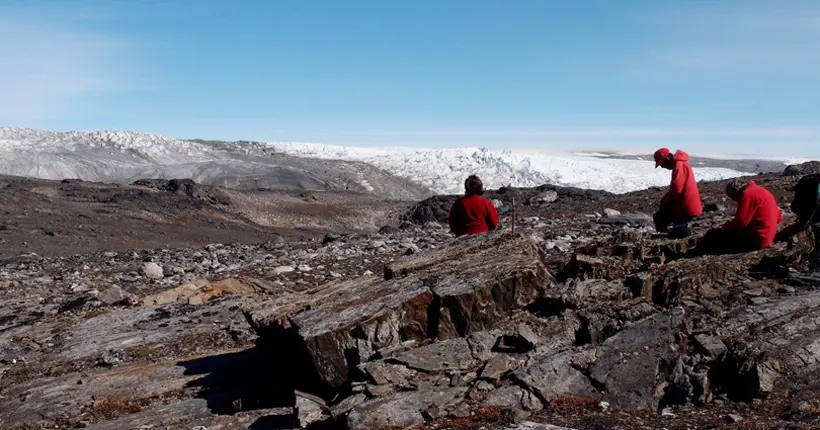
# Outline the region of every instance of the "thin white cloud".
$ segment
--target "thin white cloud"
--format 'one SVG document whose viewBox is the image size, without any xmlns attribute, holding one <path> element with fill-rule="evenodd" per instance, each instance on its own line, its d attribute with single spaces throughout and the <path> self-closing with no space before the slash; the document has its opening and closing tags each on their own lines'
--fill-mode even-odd
<svg viewBox="0 0 820 430">
<path fill-rule="evenodd" d="M 72 109 L 76 109 L 86 96 L 128 89 L 129 85 L 122 72 L 126 67 L 124 55 L 130 46 L 129 41 L 81 28 L 75 28 L 52 19 L 46 20 L 9 16 L 7 9 L 0 19 L 0 123 L 9 124 L 37 122 L 64 115 Z"/>
<path fill-rule="evenodd" d="M 741 70 L 745 72 L 772 71 L 789 71 L 801 73 L 813 73 L 820 70 L 820 2 L 784 0 L 780 2 L 729 1 L 704 3 L 642 17 L 641 22 L 649 26 L 659 35 L 654 42 L 653 58 L 665 64 L 692 71 L 732 71 Z"/>
</svg>

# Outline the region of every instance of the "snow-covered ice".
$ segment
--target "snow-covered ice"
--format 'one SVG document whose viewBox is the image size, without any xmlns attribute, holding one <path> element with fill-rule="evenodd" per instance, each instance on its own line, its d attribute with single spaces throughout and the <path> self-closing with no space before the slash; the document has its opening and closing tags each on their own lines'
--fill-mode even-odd
<svg viewBox="0 0 820 430">
<path fill-rule="evenodd" d="M 488 188 L 504 186 L 533 186 L 551 184 L 604 190 L 619 193 L 669 184 L 669 171 L 654 168 L 652 161 L 635 159 L 601 158 L 607 154 L 562 152 L 550 150 L 493 150 L 482 148 L 431 149 L 402 147 L 359 147 L 293 142 L 242 142 L 226 143 L 190 141 L 142 133 L 118 131 L 58 132 L 25 128 L 0 127 L 0 173 L 49 179 L 77 178 L 86 180 L 118 182 L 133 180 L 135 175 L 161 171 L 163 177 L 202 177 L 203 165 L 212 170 L 218 167 L 222 175 L 257 175 L 266 168 L 265 162 L 278 153 L 314 159 L 364 162 L 395 175 L 424 185 L 438 193 L 461 193 L 464 178 L 471 174 L 480 175 Z M 697 180 L 716 180 L 752 173 L 720 168 L 694 166 Z M 367 189 L 372 189 L 373 179 L 363 174 L 359 181 Z"/>
</svg>

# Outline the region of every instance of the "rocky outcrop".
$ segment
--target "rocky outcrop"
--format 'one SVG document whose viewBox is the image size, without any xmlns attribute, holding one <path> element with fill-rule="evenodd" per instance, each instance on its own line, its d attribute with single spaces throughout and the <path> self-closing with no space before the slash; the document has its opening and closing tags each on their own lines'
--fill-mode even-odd
<svg viewBox="0 0 820 430">
<path fill-rule="evenodd" d="M 802 176 L 812 174 L 820 173 L 820 161 L 809 161 L 803 163 L 792 165 L 787 166 L 783 173 L 784 176 Z"/>
<path fill-rule="evenodd" d="M 304 359 L 312 363 L 322 392 L 327 395 L 342 389 L 351 382 L 350 375 L 357 365 L 407 342 L 421 343 L 427 340 L 444 340 L 467 336 L 471 333 L 491 328 L 517 310 L 537 300 L 554 282 L 544 266 L 540 249 L 534 242 L 522 235 L 499 233 L 459 239 L 449 245 L 420 256 L 408 256 L 386 266 L 384 279 L 372 276 L 326 285 L 318 290 L 277 299 L 248 312 L 249 319 L 261 336 L 280 337 L 294 351 L 303 351 Z"/>
</svg>

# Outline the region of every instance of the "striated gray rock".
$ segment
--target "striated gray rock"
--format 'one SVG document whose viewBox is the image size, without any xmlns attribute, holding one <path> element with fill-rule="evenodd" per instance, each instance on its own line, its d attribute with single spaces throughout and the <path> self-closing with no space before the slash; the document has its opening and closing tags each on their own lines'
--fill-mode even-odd
<svg viewBox="0 0 820 430">
<path fill-rule="evenodd" d="M 820 369 L 820 291 L 736 311 L 728 323 L 719 328 L 717 332 L 729 346 L 727 354 L 722 357 L 727 370 L 734 371 L 735 375 L 727 375 L 726 382 L 735 385 L 735 394 L 742 397 L 752 397 L 765 396 L 777 389 L 778 384 L 795 381 Z"/>
<path fill-rule="evenodd" d="M 590 380 L 579 368 L 586 368 L 596 357 L 589 351 L 577 353 L 567 351 L 534 359 L 531 366 L 517 371 L 512 374 L 511 379 L 523 386 L 533 393 L 543 402 L 547 405 L 554 397 L 565 395 L 587 397 L 596 397 L 600 395 Z"/>
<path fill-rule="evenodd" d="M 396 428 L 405 429 L 424 423 L 426 417 L 442 417 L 447 415 L 448 411 L 455 410 L 463 401 L 468 388 L 455 387 L 435 390 L 400 392 L 385 398 L 378 398 L 374 400 L 353 408 L 346 417 L 346 425 L 348 430 L 368 430 L 384 428 Z"/>
<path fill-rule="evenodd" d="M 645 409 L 656 411 L 663 395 L 663 390 L 671 373 L 671 368 L 684 351 L 677 345 L 681 336 L 685 336 L 687 331 L 684 311 L 680 307 L 670 311 L 645 318 L 605 341 L 595 352 L 596 360 L 589 368 L 589 377 L 599 386 L 605 387 L 603 399 L 612 404 L 620 405 L 632 409 Z"/>
<path fill-rule="evenodd" d="M 280 337 L 295 351 L 305 351 L 305 359 L 313 363 L 318 378 L 331 390 L 338 390 L 348 381 L 350 369 L 367 360 L 380 350 L 397 346 L 405 340 L 453 339 L 492 327 L 518 309 L 538 299 L 553 281 L 545 268 L 538 245 L 524 235 L 497 233 L 454 240 L 447 246 L 416 256 L 404 257 L 385 267 L 386 281 L 372 276 L 327 285 L 314 292 L 279 299 L 267 305 L 254 305 L 247 315 L 260 335 Z M 463 273 L 472 273 L 466 279 Z"/>
</svg>

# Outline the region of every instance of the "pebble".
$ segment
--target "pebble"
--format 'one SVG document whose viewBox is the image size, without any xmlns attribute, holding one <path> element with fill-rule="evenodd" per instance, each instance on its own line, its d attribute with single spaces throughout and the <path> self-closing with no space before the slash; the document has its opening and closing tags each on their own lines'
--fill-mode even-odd
<svg viewBox="0 0 820 430">
<path fill-rule="evenodd" d="M 156 263 L 152 262 L 148 262 L 143 264 L 141 271 L 144 276 L 150 279 L 162 279 L 164 276 L 164 272 L 161 266 Z"/>
<path fill-rule="evenodd" d="M 727 421 L 731 423 L 738 423 L 742 421 L 743 421 L 743 417 L 739 415 L 735 414 L 728 414 L 726 417 Z"/>
<path fill-rule="evenodd" d="M 274 268 L 272 271 L 275 274 L 280 274 L 289 273 L 295 271 L 295 269 L 291 266 L 279 266 Z"/>
</svg>

